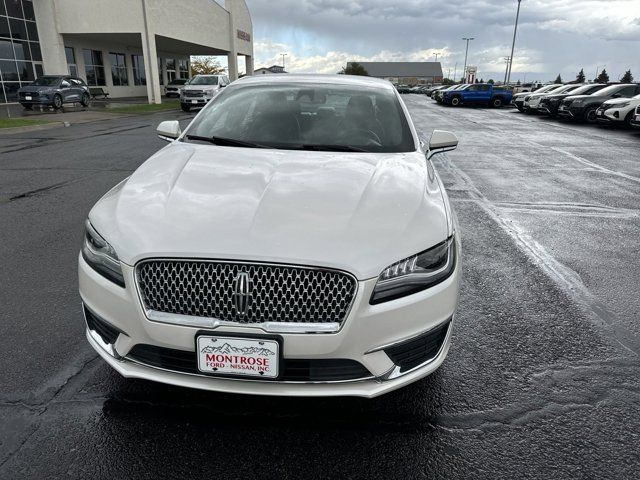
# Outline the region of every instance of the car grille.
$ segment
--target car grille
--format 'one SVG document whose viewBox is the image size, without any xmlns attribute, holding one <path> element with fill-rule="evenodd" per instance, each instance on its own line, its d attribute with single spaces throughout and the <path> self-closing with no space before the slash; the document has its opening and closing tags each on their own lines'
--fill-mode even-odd
<svg viewBox="0 0 640 480">
<path fill-rule="evenodd" d="M 636 108 L 635 113 L 638 115 L 640 115 L 640 105 L 637 107 Z"/>
<path fill-rule="evenodd" d="M 346 359 L 286 359 L 282 360 L 280 377 L 275 381 L 304 382 L 329 382 L 361 380 L 374 377 L 362 364 L 354 360 Z M 197 357 L 195 352 L 171 349 L 149 345 L 138 344 L 134 346 L 126 358 L 140 364 L 182 373 L 206 375 L 197 369 Z M 259 381 L 270 381 L 264 378 Z"/>
<path fill-rule="evenodd" d="M 562 105 L 566 107 L 572 106 L 571 105 L 573 101 L 574 100 L 563 100 Z"/>
<path fill-rule="evenodd" d="M 20 97 L 26 97 L 27 95 L 35 98 L 39 96 L 39 92 L 21 92 L 19 93 Z"/>
<path fill-rule="evenodd" d="M 400 372 L 405 372 L 435 358 L 438 354 L 445 340 L 451 322 L 447 322 L 426 333 L 395 346 L 387 348 L 384 350 L 394 364 L 400 367 Z"/>
<path fill-rule="evenodd" d="M 184 90 L 183 93 L 185 97 L 200 97 L 204 96 L 204 91 L 200 90 Z"/>
<path fill-rule="evenodd" d="M 357 283 L 353 276 L 339 271 L 280 265 L 218 262 L 210 261 L 152 260 L 141 263 L 137 268 L 137 280 L 145 309 L 157 312 L 207 318 L 245 324 L 271 322 L 314 323 L 340 323 L 346 318 L 356 293 Z M 235 287 L 240 276 L 245 277 L 249 286 L 240 291 Z"/>
</svg>

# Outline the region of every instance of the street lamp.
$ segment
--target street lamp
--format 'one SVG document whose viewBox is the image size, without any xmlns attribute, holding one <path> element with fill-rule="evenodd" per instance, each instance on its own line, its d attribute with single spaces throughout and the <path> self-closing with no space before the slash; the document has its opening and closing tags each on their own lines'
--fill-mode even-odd
<svg viewBox="0 0 640 480">
<path fill-rule="evenodd" d="M 600 66 L 597 66 L 596 70 L 596 74 L 594 80 L 595 81 L 597 81 L 600 68 Z M 602 68 L 605 69 L 606 69 L 606 65 L 603 65 Z"/>
<path fill-rule="evenodd" d="M 461 39 L 466 41 L 466 47 L 464 64 L 463 75 L 467 76 L 466 75 L 466 70 L 468 54 L 469 42 L 475 39 L 474 37 L 465 37 Z"/>
<path fill-rule="evenodd" d="M 440 52 L 434 52 L 435 58 L 435 62 L 437 62 L 438 57 L 439 53 Z"/>
<path fill-rule="evenodd" d="M 511 58 L 512 57 L 504 57 L 504 59 L 506 63 L 506 68 L 505 72 L 504 85 L 507 85 L 507 78 L 510 64 Z"/>
<path fill-rule="evenodd" d="M 513 59 L 516 39 L 517 30 L 521 3 L 521 0 L 518 0 L 518 5 L 513 38 L 511 54 L 508 68 L 508 72 L 506 85 L 510 84 L 510 79 L 512 68 Z"/>
<path fill-rule="evenodd" d="M 283 53 L 282 55 L 281 53 L 282 59 L 282 67 L 284 71 L 285 69 L 285 57 L 289 55 L 285 53 Z"/>
</svg>

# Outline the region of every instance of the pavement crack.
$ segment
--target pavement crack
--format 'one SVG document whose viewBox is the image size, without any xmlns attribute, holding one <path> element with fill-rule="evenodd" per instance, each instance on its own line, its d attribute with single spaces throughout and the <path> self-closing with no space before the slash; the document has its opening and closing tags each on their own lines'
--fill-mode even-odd
<svg viewBox="0 0 640 480">
<path fill-rule="evenodd" d="M 8 201 L 13 201 L 26 198 L 58 189 L 65 186 L 76 182 L 78 180 L 70 180 L 68 181 L 60 182 L 55 184 L 40 188 L 32 190 L 10 197 Z"/>
</svg>

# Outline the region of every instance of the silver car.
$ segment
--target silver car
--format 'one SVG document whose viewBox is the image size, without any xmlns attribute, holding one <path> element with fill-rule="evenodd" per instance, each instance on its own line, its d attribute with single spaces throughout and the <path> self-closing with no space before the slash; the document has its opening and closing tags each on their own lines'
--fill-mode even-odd
<svg viewBox="0 0 640 480">
<path fill-rule="evenodd" d="M 192 108 L 203 107 L 223 88 L 229 84 L 229 78 L 225 75 L 196 75 L 180 90 L 180 101 L 182 110 L 188 112 Z"/>
</svg>

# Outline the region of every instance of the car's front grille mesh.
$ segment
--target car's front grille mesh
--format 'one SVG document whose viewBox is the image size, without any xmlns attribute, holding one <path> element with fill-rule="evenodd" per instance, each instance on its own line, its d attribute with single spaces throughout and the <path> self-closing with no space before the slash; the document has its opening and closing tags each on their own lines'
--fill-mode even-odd
<svg viewBox="0 0 640 480">
<path fill-rule="evenodd" d="M 141 263 L 137 268 L 137 279 L 144 306 L 149 310 L 166 313 L 209 318 L 240 323 L 288 322 L 299 323 L 341 323 L 347 315 L 356 293 L 357 283 L 354 277 L 343 272 L 282 265 L 256 264 L 177 260 L 154 260 Z M 238 288 L 239 273 L 246 278 L 248 286 L 244 289 Z"/>
<path fill-rule="evenodd" d="M 183 92 L 185 97 L 200 97 L 204 95 L 204 91 L 200 90 L 184 90 Z"/>
</svg>

